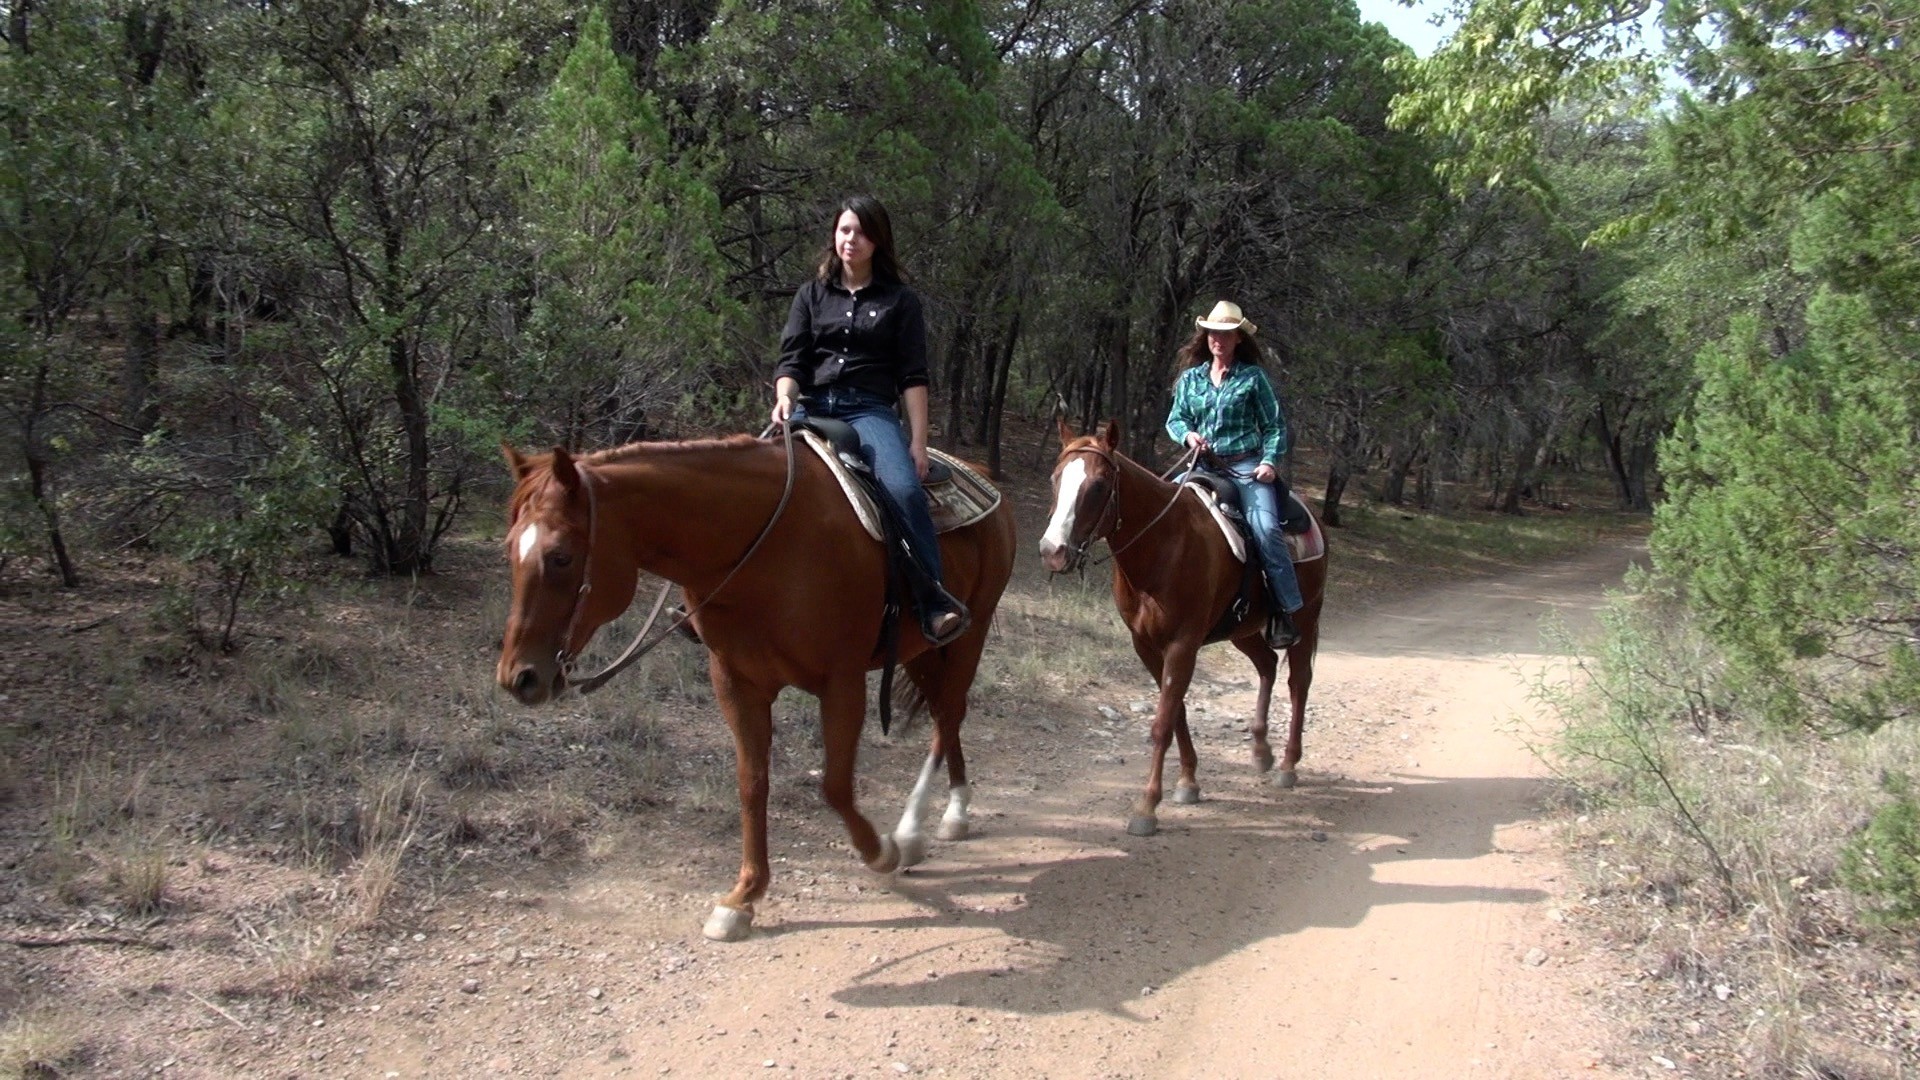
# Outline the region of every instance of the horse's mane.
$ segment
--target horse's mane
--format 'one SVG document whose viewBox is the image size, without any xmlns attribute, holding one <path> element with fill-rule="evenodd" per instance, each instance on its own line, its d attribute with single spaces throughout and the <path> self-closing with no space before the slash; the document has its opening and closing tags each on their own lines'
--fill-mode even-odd
<svg viewBox="0 0 1920 1080">
<path fill-rule="evenodd" d="M 682 453 L 734 448 L 751 445 L 759 441 L 753 435 L 734 434 L 728 436 L 678 441 L 638 441 L 584 455 L 579 459 L 590 465 L 616 463 L 647 454 L 666 453 Z"/>
<path fill-rule="evenodd" d="M 679 441 L 639 441 L 575 456 L 578 462 L 588 465 L 618 464 L 649 455 L 681 454 L 751 446 L 761 441 L 752 435 L 736 434 L 727 436 Z M 525 455 L 526 470 L 517 481 L 508 503 L 509 520 L 531 496 L 536 487 L 550 475 L 553 455 L 550 451 Z"/>
</svg>

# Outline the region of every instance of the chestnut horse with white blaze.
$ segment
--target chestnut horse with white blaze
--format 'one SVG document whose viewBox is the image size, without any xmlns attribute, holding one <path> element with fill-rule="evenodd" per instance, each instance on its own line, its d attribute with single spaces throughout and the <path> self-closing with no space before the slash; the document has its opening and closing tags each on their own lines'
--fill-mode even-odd
<svg viewBox="0 0 1920 1080">
<path fill-rule="evenodd" d="M 773 702 L 783 687 L 795 686 L 819 698 L 824 755 L 822 794 L 844 822 L 854 849 L 869 868 L 885 875 L 924 856 L 922 821 L 937 766 L 946 764 L 950 801 L 936 833 L 944 840 L 966 837 L 970 794 L 959 734 L 989 625 L 1011 572 L 1015 543 L 1011 511 L 1003 501 L 985 517 L 940 536 L 945 585 L 972 613 L 970 629 L 942 649 L 930 647 L 909 611 L 899 621 L 897 656 L 934 722 L 930 752 L 897 829 L 883 837 L 855 805 L 855 763 L 867 706 L 866 673 L 880 665 L 885 569 L 881 544 L 870 537 L 827 466 L 812 453 L 742 435 L 728 439 L 636 444 L 577 457 L 561 449 L 528 457 L 505 447 L 517 483 L 510 502 L 506 549 L 511 564 L 513 595 L 497 671 L 498 684 L 524 705 L 537 705 L 565 692 L 570 658 L 581 654 L 596 630 L 628 608 L 642 570 L 679 584 L 708 653 L 711 684 L 734 738 L 743 840 L 742 865 L 736 885 L 717 904 L 703 931 L 714 940 L 740 940 L 750 933 L 754 905 L 770 885 L 767 809 Z"/>
<path fill-rule="evenodd" d="M 1203 502 L 1118 451 L 1119 425 L 1110 419 L 1091 437 L 1076 434 L 1062 419 L 1058 427 L 1062 448 L 1053 471 L 1053 503 L 1039 550 L 1044 567 L 1055 573 L 1076 568 L 1093 542 L 1104 538 L 1112 554 L 1114 598 L 1138 655 L 1160 690 L 1152 727 L 1153 750 L 1147 784 L 1135 804 L 1127 832 L 1152 836 L 1162 795 L 1162 771 L 1170 740 L 1179 742 L 1180 770 L 1173 797 L 1176 803 L 1198 802 L 1197 762 L 1184 703 L 1198 654 L 1241 590 L 1244 567 Z M 1299 640 L 1286 648 L 1292 713 L 1277 785 L 1291 788 L 1296 782 L 1306 704 L 1312 676 L 1327 569 L 1325 555 L 1295 564 L 1304 606 L 1292 616 Z M 1227 639 L 1251 660 L 1260 678 L 1252 726 L 1254 764 L 1262 773 L 1273 769 L 1273 755 L 1267 738 L 1269 708 L 1279 657 L 1266 641 L 1268 591 L 1260 586 Z"/>
</svg>

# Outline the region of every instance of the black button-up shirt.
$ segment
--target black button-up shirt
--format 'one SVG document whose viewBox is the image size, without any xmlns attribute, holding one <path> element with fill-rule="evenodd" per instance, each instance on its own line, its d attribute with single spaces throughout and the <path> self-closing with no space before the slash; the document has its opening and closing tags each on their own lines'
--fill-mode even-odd
<svg viewBox="0 0 1920 1080">
<path fill-rule="evenodd" d="M 905 388 L 929 384 L 926 356 L 926 325 L 920 299 L 910 286 L 876 279 L 855 293 L 834 282 L 815 278 L 796 291 L 783 333 L 775 377 L 794 377 L 803 394 L 831 386 L 857 387 L 894 402 Z"/>
</svg>

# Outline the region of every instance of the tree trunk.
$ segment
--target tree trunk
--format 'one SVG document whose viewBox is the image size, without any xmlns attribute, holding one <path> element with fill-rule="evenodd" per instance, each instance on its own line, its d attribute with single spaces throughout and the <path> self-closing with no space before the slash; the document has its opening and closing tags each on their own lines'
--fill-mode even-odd
<svg viewBox="0 0 1920 1080">
<path fill-rule="evenodd" d="M 137 301 L 129 315 L 126 351 L 122 364 L 122 423 L 131 430 L 127 433 L 129 441 L 136 443 L 156 429 L 159 422 L 159 411 L 154 389 L 158 377 L 160 332 L 158 315 L 143 298 Z"/>
<path fill-rule="evenodd" d="M 432 554 L 427 545 L 427 524 L 430 500 L 430 452 L 427 407 L 414 363 L 413 352 L 404 334 L 395 334 L 388 341 L 389 362 L 395 378 L 395 394 L 406 452 L 405 485 L 397 531 L 390 539 L 385 570 L 399 575 L 429 570 Z"/>
<path fill-rule="evenodd" d="M 1646 483 L 1646 471 L 1652 449 L 1637 444 L 1628 446 L 1624 422 L 1616 429 L 1612 424 L 1604 406 L 1596 405 L 1596 422 L 1611 477 L 1622 509 L 1644 512 L 1651 509 Z"/>
<path fill-rule="evenodd" d="M 1330 526 L 1339 526 L 1341 522 L 1339 502 L 1353 475 L 1354 464 L 1360 460 L 1360 450 L 1366 433 L 1350 410 L 1340 418 L 1337 437 L 1332 450 L 1327 487 L 1323 500 L 1323 521 Z"/>
<path fill-rule="evenodd" d="M 946 416 L 942 426 L 945 445 L 950 450 L 957 449 L 962 440 L 965 422 L 965 401 L 964 384 L 974 346 L 975 332 L 975 318 L 970 305 L 957 315 L 948 343 L 943 376 L 946 405 Z"/>
<path fill-rule="evenodd" d="M 327 528 L 333 553 L 338 556 L 349 557 L 353 554 L 353 520 L 349 510 L 348 500 L 343 496 L 334 518 Z"/>
<path fill-rule="evenodd" d="M 987 429 L 983 442 L 987 450 L 986 458 L 990 476 L 997 479 L 1003 476 L 1001 443 L 1007 388 L 1012 361 L 1020 334 L 1022 321 L 1021 313 L 1016 310 L 1009 322 L 1008 329 L 994 364 L 992 391 L 987 403 Z"/>
<path fill-rule="evenodd" d="M 1329 467 L 1327 483 L 1323 495 L 1321 517 L 1323 524 L 1329 527 L 1338 527 L 1342 526 L 1340 501 L 1348 483 L 1349 475 L 1345 467 L 1337 463 Z"/>
<path fill-rule="evenodd" d="M 1556 406 L 1549 413 L 1543 430 L 1533 440 L 1525 452 L 1516 457 L 1513 477 L 1500 504 L 1500 512 L 1513 515 L 1522 514 L 1521 499 L 1535 490 L 1559 433 L 1559 428 L 1565 413 L 1564 408 Z"/>
<path fill-rule="evenodd" d="M 1402 505 L 1405 500 L 1406 481 L 1417 458 L 1420 447 L 1419 440 L 1407 440 L 1396 444 L 1389 450 L 1380 492 L 1381 501 L 1390 505 Z"/>
<path fill-rule="evenodd" d="M 47 469 L 50 462 L 42 452 L 39 435 L 35 428 L 38 419 L 47 414 L 46 387 L 49 376 L 49 366 L 43 361 L 36 370 L 30 406 L 22 434 L 22 442 L 29 471 L 30 495 L 46 521 L 50 548 L 64 587 L 73 588 L 80 586 L 80 579 L 66 546 L 58 515 L 48 489 Z"/>
</svg>

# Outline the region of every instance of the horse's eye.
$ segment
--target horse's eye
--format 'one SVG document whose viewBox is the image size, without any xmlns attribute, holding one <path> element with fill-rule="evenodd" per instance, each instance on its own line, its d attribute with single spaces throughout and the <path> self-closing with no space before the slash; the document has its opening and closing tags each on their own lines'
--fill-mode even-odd
<svg viewBox="0 0 1920 1080">
<path fill-rule="evenodd" d="M 546 560 L 549 566 L 555 569 L 563 569 L 571 565 L 572 557 L 569 553 L 558 551 L 548 553 Z"/>
</svg>

